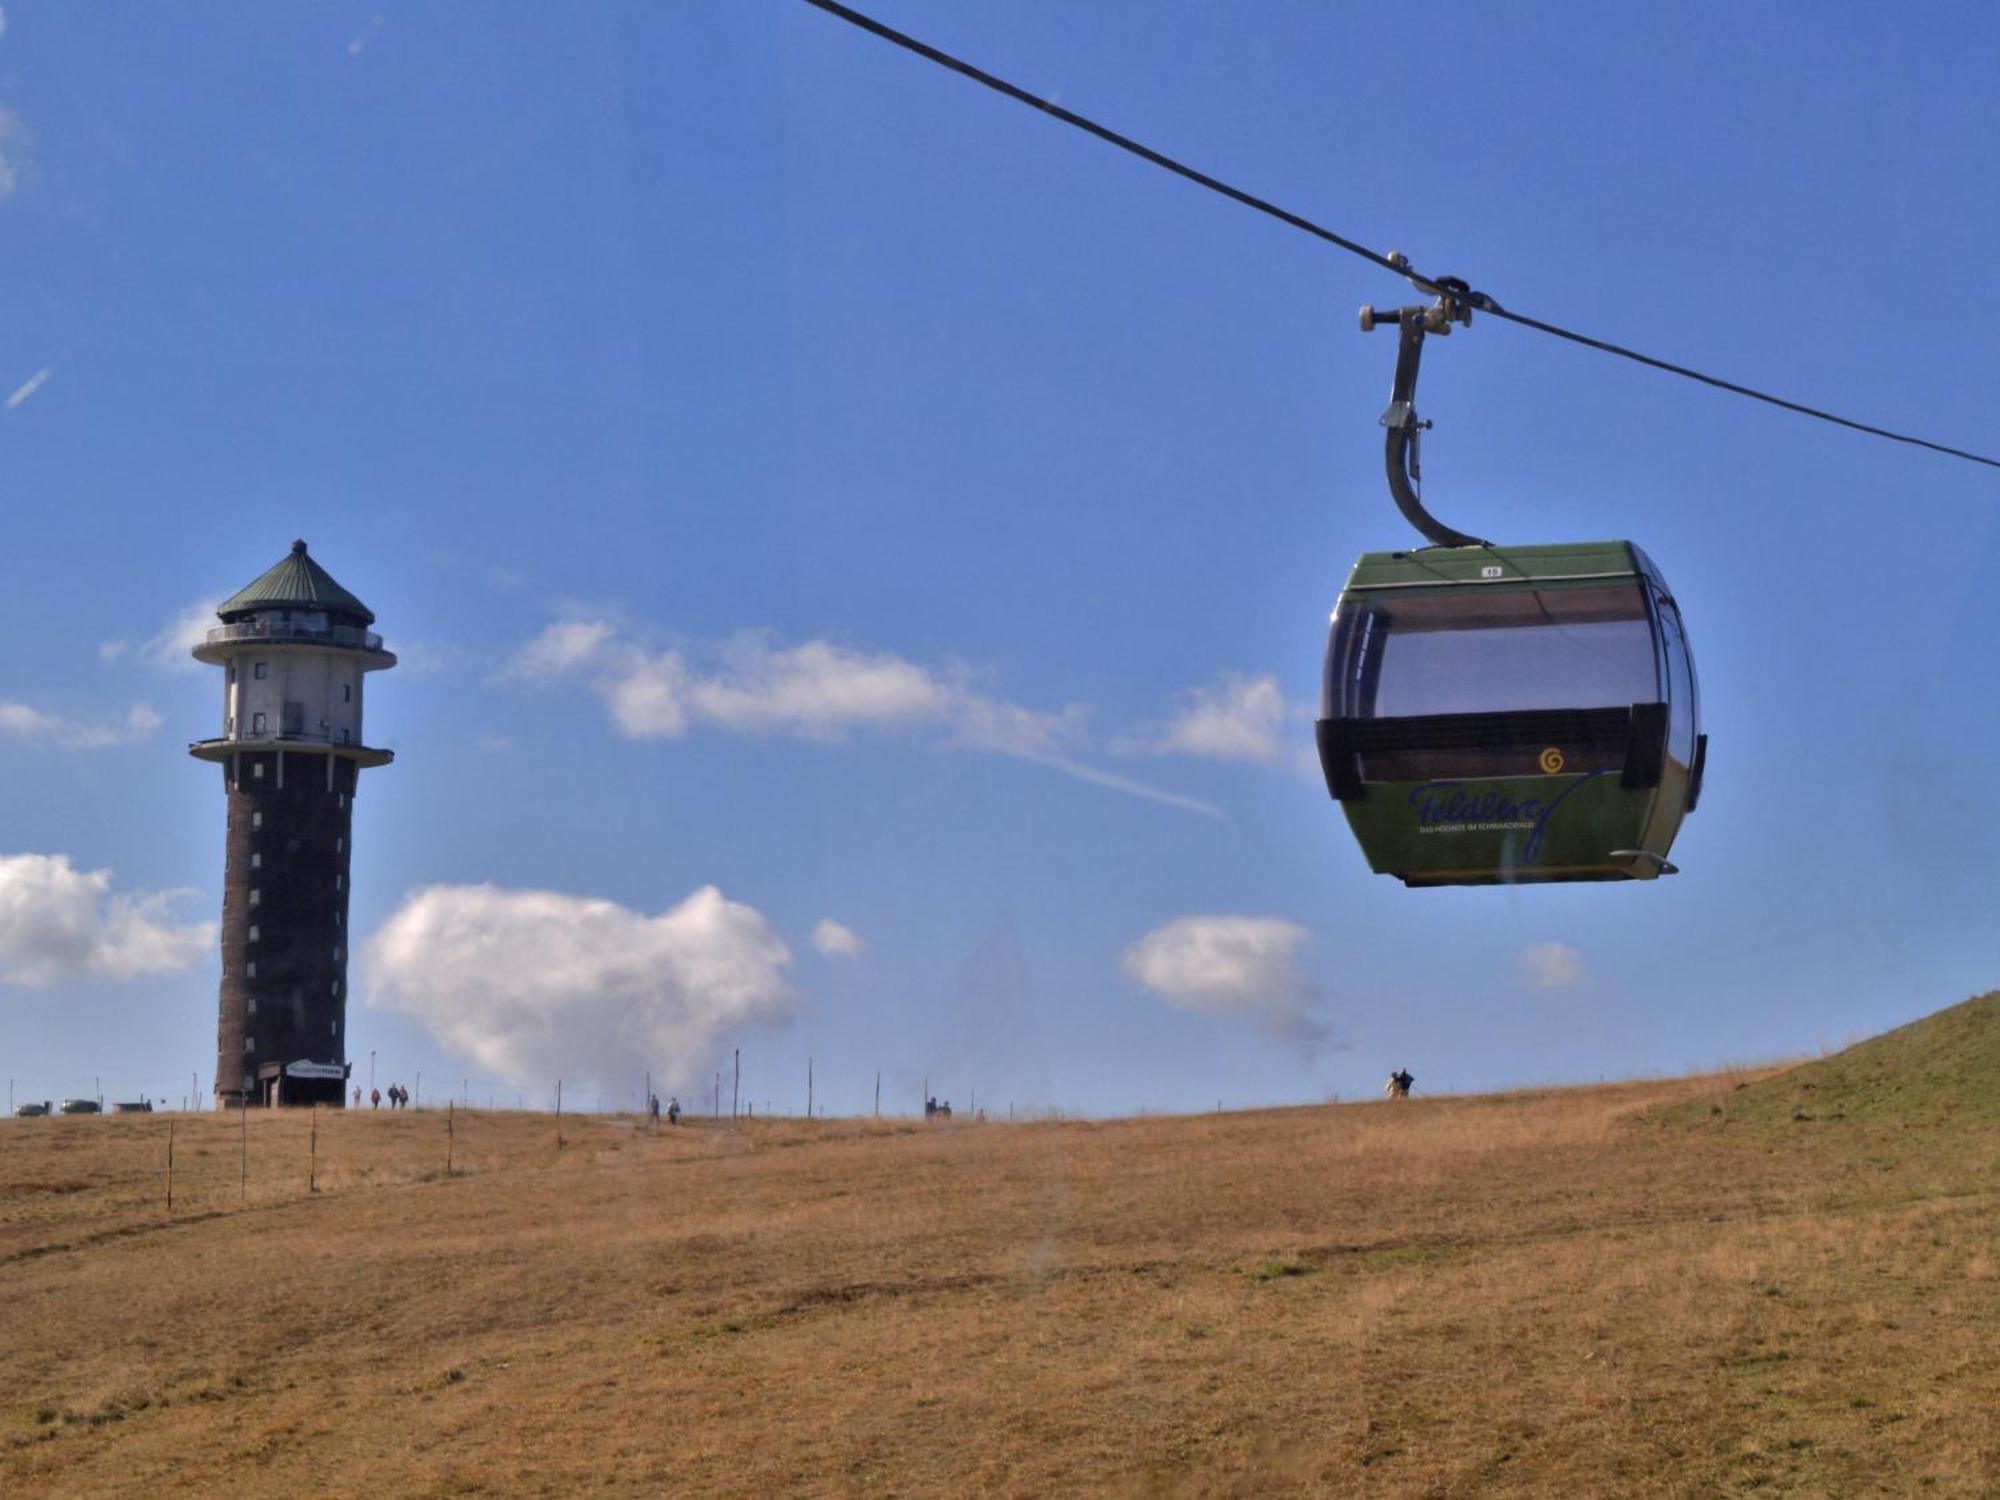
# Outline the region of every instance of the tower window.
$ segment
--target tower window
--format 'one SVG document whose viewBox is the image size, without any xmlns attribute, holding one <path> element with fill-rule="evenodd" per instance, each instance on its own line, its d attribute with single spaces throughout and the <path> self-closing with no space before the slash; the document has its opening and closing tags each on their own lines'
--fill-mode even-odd
<svg viewBox="0 0 2000 1500">
<path fill-rule="evenodd" d="M 252 770 L 253 779 L 263 779 L 265 772 L 265 766 L 260 762 L 253 764 Z"/>
<path fill-rule="evenodd" d="M 337 1021 L 330 1024 L 330 1035 L 337 1037 L 338 1033 Z"/>
<path fill-rule="evenodd" d="M 251 868 L 256 869 L 261 868 L 261 852 L 253 852 L 250 857 L 250 862 Z"/>
<path fill-rule="evenodd" d="M 255 1042 L 254 1037 L 246 1036 L 244 1040 L 244 1052 L 251 1055 L 255 1050 Z"/>
<path fill-rule="evenodd" d="M 257 1011 L 257 999 L 253 996 L 247 998 L 247 1006 L 246 1013 L 249 1015 L 255 1015 Z"/>
<path fill-rule="evenodd" d="M 249 928 L 247 937 L 248 941 L 255 942 L 259 940 L 260 936 L 260 929 L 256 924 L 252 924 Z"/>
<path fill-rule="evenodd" d="M 256 680 L 266 680 L 268 675 L 268 666 L 266 662 L 259 661 L 254 664 L 253 675 Z"/>
<path fill-rule="evenodd" d="M 352 698 L 352 688 L 351 684 L 342 684 L 342 702 L 351 702 Z"/>
<path fill-rule="evenodd" d="M 343 889 L 344 876 L 337 874 L 335 878 L 335 887 L 336 891 Z"/>
<path fill-rule="evenodd" d="M 342 950 L 339 945 L 335 945 L 332 949 L 332 961 L 339 962 L 342 957 Z"/>
<path fill-rule="evenodd" d="M 338 741 L 342 744 L 346 744 L 350 742 L 350 731 L 346 728 L 341 728 L 338 732 Z"/>
<path fill-rule="evenodd" d="M 263 821 L 261 809 L 252 811 L 251 825 L 253 829 L 261 829 Z"/>
<path fill-rule="evenodd" d="M 248 904 L 254 907 L 260 904 L 261 900 L 261 891 L 256 888 L 252 888 L 249 893 Z"/>
<path fill-rule="evenodd" d="M 331 995 L 337 998 L 340 994 L 341 990 L 341 984 L 339 980 L 334 980 L 331 986 Z"/>
<path fill-rule="evenodd" d="M 252 734 L 262 734 L 266 732 L 267 716 L 265 712 L 259 711 L 252 714 Z"/>
<path fill-rule="evenodd" d="M 257 971 L 256 961 L 252 960 L 246 963 L 245 974 L 246 978 L 255 978 Z M 254 1000 L 252 1003 L 254 1008 Z"/>
<path fill-rule="evenodd" d="M 344 851 L 344 836 L 337 836 L 336 841 L 336 853 Z"/>
</svg>

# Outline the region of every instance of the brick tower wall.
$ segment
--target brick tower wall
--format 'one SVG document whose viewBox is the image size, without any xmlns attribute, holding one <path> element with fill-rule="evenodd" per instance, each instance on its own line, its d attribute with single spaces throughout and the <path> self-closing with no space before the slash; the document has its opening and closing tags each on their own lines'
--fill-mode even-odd
<svg viewBox="0 0 2000 1500">
<path fill-rule="evenodd" d="M 297 1061 L 344 1064 L 352 807 L 359 776 L 355 761 L 338 755 L 260 751 L 240 753 L 224 763 L 227 815 L 216 1094 L 225 1105 L 344 1103 L 346 1081 L 282 1078 L 277 1096 L 259 1073 Z"/>
</svg>

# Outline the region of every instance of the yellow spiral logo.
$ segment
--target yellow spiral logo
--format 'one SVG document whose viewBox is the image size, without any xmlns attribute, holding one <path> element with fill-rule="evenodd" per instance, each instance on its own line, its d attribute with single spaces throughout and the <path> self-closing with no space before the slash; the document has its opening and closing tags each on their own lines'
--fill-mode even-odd
<svg viewBox="0 0 2000 1500">
<path fill-rule="evenodd" d="M 1542 771 L 1549 774 L 1561 773 L 1565 763 L 1565 758 L 1560 748 L 1550 747 L 1543 750 L 1539 757 L 1539 764 Z"/>
</svg>

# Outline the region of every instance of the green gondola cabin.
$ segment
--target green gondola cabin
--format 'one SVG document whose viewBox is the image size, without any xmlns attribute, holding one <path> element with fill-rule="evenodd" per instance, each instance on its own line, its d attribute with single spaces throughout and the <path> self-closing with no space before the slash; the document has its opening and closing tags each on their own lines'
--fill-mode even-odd
<svg viewBox="0 0 2000 1500">
<path fill-rule="evenodd" d="M 1675 871 L 1667 857 L 1683 817 L 1698 800 L 1705 756 L 1693 661 L 1677 605 L 1655 565 L 1629 541 L 1538 546 L 1455 546 L 1366 554 L 1356 564 L 1336 606 L 1327 650 L 1318 744 L 1329 792 L 1339 801 L 1372 869 L 1413 886 L 1646 879 Z"/>
</svg>

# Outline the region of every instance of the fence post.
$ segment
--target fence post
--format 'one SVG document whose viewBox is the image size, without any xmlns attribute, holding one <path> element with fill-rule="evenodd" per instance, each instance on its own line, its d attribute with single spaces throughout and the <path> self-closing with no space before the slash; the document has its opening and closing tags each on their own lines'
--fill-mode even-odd
<svg viewBox="0 0 2000 1500">
<path fill-rule="evenodd" d="M 239 1124 L 239 1191 L 240 1201 L 247 1202 L 247 1124 L 248 1110 L 247 1099 L 239 1110 L 240 1119 Z"/>
<path fill-rule="evenodd" d="M 447 1150 L 446 1173 L 448 1178 L 453 1172 L 453 1150 L 455 1142 L 455 1101 L 448 1101 L 447 1128 Z"/>
<path fill-rule="evenodd" d="M 732 1091 L 732 1119 L 737 1118 L 739 1110 L 740 1080 L 740 1048 L 736 1048 L 734 1052 Z"/>
<path fill-rule="evenodd" d="M 311 1106 L 309 1137 L 309 1165 L 308 1188 L 309 1194 L 317 1191 L 316 1180 L 317 1102 Z"/>
<path fill-rule="evenodd" d="M 813 1074 L 812 1059 L 808 1057 L 808 1100 L 807 1119 L 811 1119 L 813 1115 Z"/>
<path fill-rule="evenodd" d="M 167 1135 L 165 1184 L 166 1212 L 171 1215 L 173 1202 L 174 1122 L 170 1117 Z"/>
<path fill-rule="evenodd" d="M 558 1151 L 562 1149 L 564 1144 L 561 1127 L 562 1109 L 562 1081 L 558 1080 L 556 1086 L 556 1106 L 555 1111 L 557 1138 L 556 1143 Z"/>
<path fill-rule="evenodd" d="M 874 1117 L 879 1119 L 880 1111 L 881 1074 L 879 1068 L 876 1073 L 874 1099 Z"/>
</svg>

